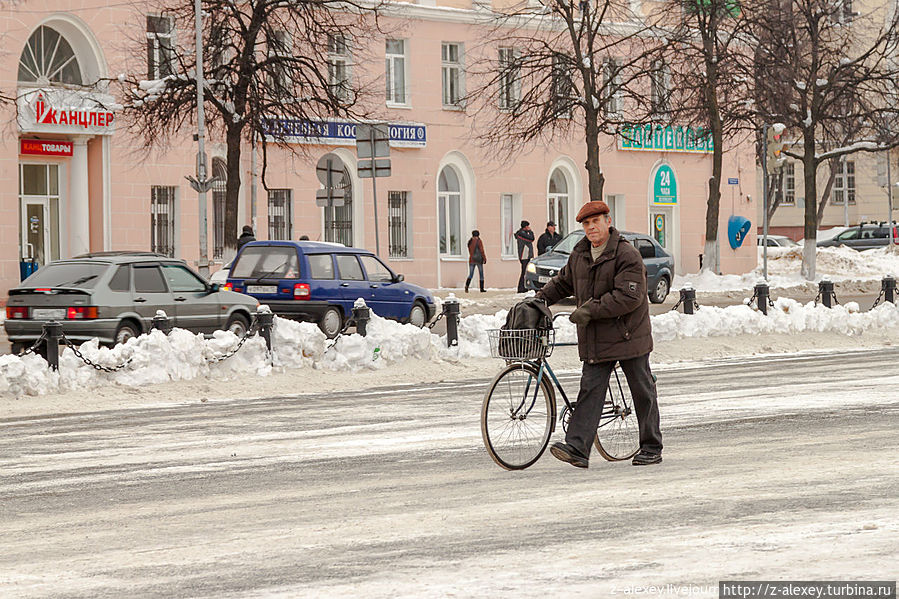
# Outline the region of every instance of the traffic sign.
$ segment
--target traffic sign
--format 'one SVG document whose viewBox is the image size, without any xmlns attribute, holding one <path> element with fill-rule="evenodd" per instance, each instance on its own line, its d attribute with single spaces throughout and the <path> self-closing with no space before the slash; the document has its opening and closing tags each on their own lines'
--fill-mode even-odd
<svg viewBox="0 0 899 599">
<path fill-rule="evenodd" d="M 344 206 L 345 202 L 345 193 L 343 189 L 333 188 L 324 188 L 316 191 L 316 205 L 320 207 L 327 207 L 331 206 L 338 207 Z"/>
<path fill-rule="evenodd" d="M 345 166 L 340 157 L 333 153 L 327 153 L 319 159 L 316 169 L 316 173 L 319 180 L 324 186 L 330 188 L 337 187 L 342 188 L 347 186 L 348 182 L 345 178 Z"/>
<path fill-rule="evenodd" d="M 374 160 L 360 160 L 358 163 L 358 174 L 359 178 L 387 177 L 391 176 L 391 163 L 390 159 L 376 159 Z"/>
<path fill-rule="evenodd" d="M 357 157 L 361 159 L 380 158 L 386 158 L 390 156 L 389 135 L 389 129 L 387 124 L 356 124 L 356 133 Z"/>
</svg>

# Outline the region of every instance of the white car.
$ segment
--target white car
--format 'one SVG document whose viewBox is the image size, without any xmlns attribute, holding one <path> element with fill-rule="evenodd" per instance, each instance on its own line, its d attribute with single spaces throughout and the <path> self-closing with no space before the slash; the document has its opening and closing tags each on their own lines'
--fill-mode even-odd
<svg viewBox="0 0 899 599">
<path fill-rule="evenodd" d="M 767 241 L 768 239 L 767 247 L 796 247 L 800 245 L 788 237 L 780 235 L 768 235 Z M 757 245 L 763 247 L 764 237 L 760 235 L 757 238 Z"/>
<path fill-rule="evenodd" d="M 210 283 L 216 283 L 222 286 L 226 283 L 231 267 L 233 260 L 225 265 L 223 265 L 221 269 L 213 273 L 209 278 Z"/>
</svg>

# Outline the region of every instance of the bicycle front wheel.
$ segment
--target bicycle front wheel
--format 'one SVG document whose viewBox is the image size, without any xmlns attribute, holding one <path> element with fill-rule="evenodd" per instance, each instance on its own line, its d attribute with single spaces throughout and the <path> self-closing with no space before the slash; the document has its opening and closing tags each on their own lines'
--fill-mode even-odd
<svg viewBox="0 0 899 599">
<path fill-rule="evenodd" d="M 609 395 L 606 400 L 594 442 L 595 448 L 607 461 L 618 461 L 630 459 L 639 451 L 639 429 L 631 395 L 627 386 L 626 381 L 622 381 L 616 368 L 613 372 L 615 381 L 610 380 Z"/>
<path fill-rule="evenodd" d="M 530 363 L 513 363 L 501 371 L 492 382 L 485 396 L 481 414 L 481 427 L 484 444 L 491 458 L 500 466 L 508 470 L 517 470 L 527 468 L 538 460 L 545 450 L 549 442 L 555 418 L 555 400 L 552 387 L 545 376 L 537 384 L 538 369 Z"/>
</svg>

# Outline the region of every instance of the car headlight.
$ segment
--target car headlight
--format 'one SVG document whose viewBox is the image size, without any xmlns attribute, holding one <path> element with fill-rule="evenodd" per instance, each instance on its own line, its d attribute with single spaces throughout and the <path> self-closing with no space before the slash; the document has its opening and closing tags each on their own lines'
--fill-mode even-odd
<svg viewBox="0 0 899 599">
<path fill-rule="evenodd" d="M 536 274 L 537 270 L 535 264 L 531 262 L 530 264 L 529 262 L 526 268 L 527 272 L 528 272 Z"/>
</svg>

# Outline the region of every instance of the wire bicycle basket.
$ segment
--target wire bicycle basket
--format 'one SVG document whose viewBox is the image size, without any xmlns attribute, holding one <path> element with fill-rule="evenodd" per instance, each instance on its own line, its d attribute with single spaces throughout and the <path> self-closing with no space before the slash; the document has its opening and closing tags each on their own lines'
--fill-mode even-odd
<svg viewBox="0 0 899 599">
<path fill-rule="evenodd" d="M 554 329 L 487 329 L 491 357 L 514 361 L 528 361 L 537 360 L 548 357 L 553 353 L 555 333 Z"/>
</svg>

